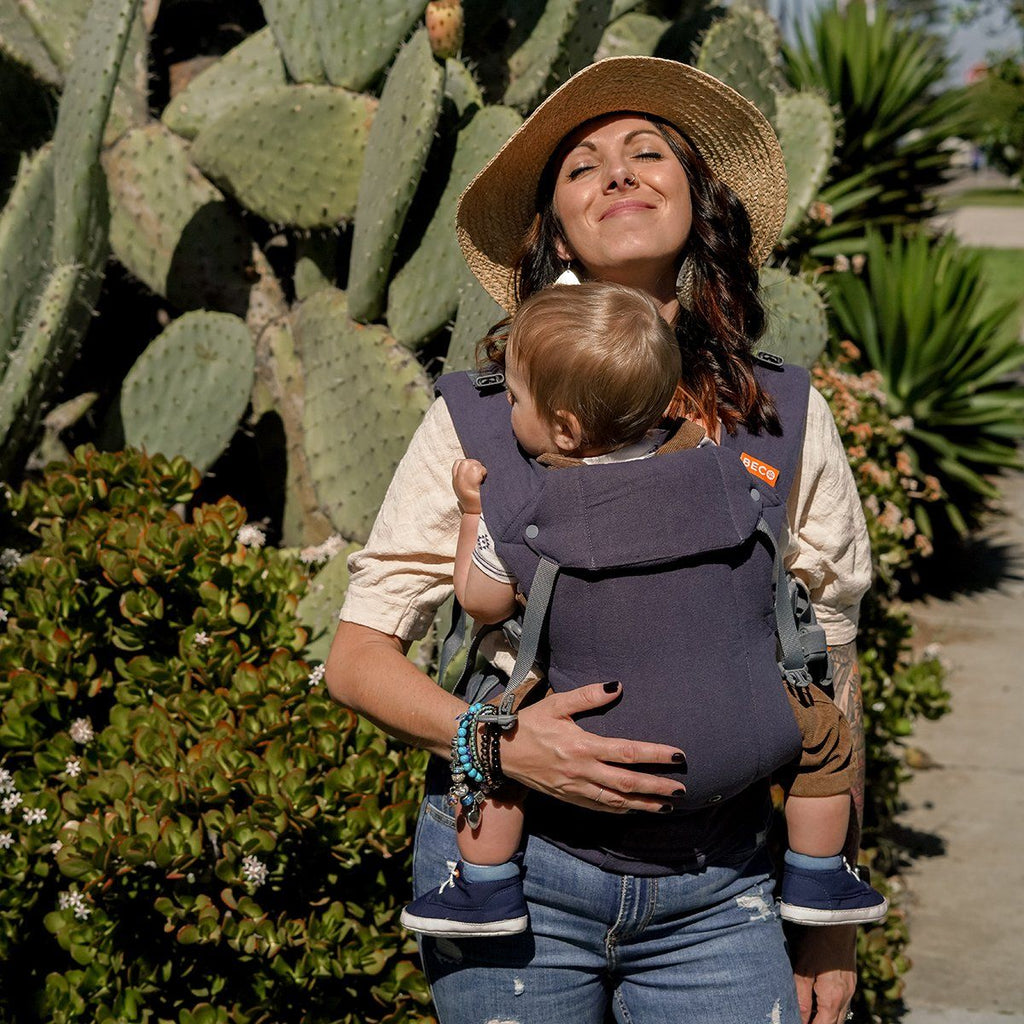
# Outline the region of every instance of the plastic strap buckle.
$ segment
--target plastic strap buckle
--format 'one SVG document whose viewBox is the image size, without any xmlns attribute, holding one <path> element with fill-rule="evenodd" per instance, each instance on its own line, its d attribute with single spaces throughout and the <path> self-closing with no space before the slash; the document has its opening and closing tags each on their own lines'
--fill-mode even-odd
<svg viewBox="0 0 1024 1024">
<path fill-rule="evenodd" d="M 504 388 L 505 384 L 505 374 L 499 370 L 491 370 L 489 371 L 467 371 L 470 379 L 475 389 L 479 392 L 485 392 Z"/>
<path fill-rule="evenodd" d="M 762 350 L 758 350 L 753 356 L 756 361 L 769 368 L 778 370 L 783 368 L 784 364 L 784 359 L 780 356 L 774 353 Z"/>
<path fill-rule="evenodd" d="M 810 686 L 813 680 L 810 672 L 806 666 L 800 666 L 796 668 L 787 669 L 781 660 L 778 664 L 781 672 L 786 682 L 790 685 L 799 688 L 806 688 Z"/>
</svg>

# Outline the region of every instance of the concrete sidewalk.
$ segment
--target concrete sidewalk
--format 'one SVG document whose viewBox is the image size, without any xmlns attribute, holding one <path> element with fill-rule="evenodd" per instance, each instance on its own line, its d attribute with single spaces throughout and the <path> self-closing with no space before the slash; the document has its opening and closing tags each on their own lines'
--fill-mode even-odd
<svg viewBox="0 0 1024 1024">
<path fill-rule="evenodd" d="M 901 792 L 909 806 L 898 820 L 914 859 L 906 874 L 912 967 L 907 979 L 905 1024 L 1024 1024 L 1024 940 L 1020 934 L 1024 915 L 1024 685 L 1024 653 L 1017 648 L 1024 634 L 1024 474 L 1003 480 L 1005 516 L 994 521 L 960 557 L 948 559 L 941 567 L 948 591 L 912 607 L 920 644 L 938 643 L 950 668 L 947 683 L 952 696 L 952 713 L 937 722 L 918 722 L 912 742 L 935 762 L 935 767 L 918 771 Z"/>
</svg>

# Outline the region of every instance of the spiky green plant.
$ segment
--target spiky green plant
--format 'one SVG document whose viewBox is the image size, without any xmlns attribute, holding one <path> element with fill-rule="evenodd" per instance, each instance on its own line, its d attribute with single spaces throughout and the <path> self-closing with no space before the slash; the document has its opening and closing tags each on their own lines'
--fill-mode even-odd
<svg viewBox="0 0 1024 1024">
<path fill-rule="evenodd" d="M 821 191 L 820 200 L 831 207 L 831 224 L 818 220 L 796 249 L 824 258 L 839 253 L 859 252 L 867 225 L 891 225 L 925 219 L 935 211 L 929 192 L 946 177 L 951 154 L 940 145 L 965 126 L 963 90 L 943 86 L 950 63 L 937 40 L 911 28 L 888 13 L 882 4 L 870 15 L 864 0 L 854 0 L 841 9 L 836 5 L 815 10 L 806 31 L 799 31 L 796 45 L 784 49 L 786 73 L 794 86 L 821 90 L 838 111 L 843 125 L 829 184 Z"/>
<path fill-rule="evenodd" d="M 1015 445 L 1024 434 L 1024 390 L 1011 376 L 1024 364 L 1024 346 L 1009 327 L 1011 304 L 987 311 L 982 307 L 983 275 L 979 257 L 962 250 L 951 236 L 934 241 L 924 234 L 895 238 L 889 245 L 878 232 L 870 232 L 866 241 L 866 262 L 861 275 L 850 270 L 826 275 L 835 333 L 838 339 L 849 339 L 861 350 L 864 366 L 881 372 L 889 414 L 905 422 L 906 437 L 922 469 L 937 476 L 948 496 L 944 507 L 949 522 L 962 533 L 975 518 L 981 501 L 999 493 L 987 474 L 1022 464 Z"/>
</svg>

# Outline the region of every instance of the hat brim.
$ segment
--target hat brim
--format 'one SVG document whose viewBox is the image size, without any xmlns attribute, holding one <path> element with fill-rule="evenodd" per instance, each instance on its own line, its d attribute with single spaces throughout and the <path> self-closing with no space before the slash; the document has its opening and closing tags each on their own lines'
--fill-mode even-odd
<svg viewBox="0 0 1024 1024">
<path fill-rule="evenodd" d="M 490 295 L 509 313 L 514 309 L 513 268 L 525 234 L 536 213 L 536 191 L 543 171 L 554 150 L 570 131 L 585 122 L 620 110 L 647 113 L 673 124 L 691 139 L 712 169 L 740 198 L 750 219 L 753 238 L 750 255 L 760 266 L 771 252 L 783 226 L 787 202 L 787 177 L 781 148 L 771 125 L 758 109 L 735 90 L 691 66 L 658 57 L 611 57 L 586 67 L 549 96 L 530 116 L 467 186 L 459 201 L 456 222 L 458 240 L 470 269 Z"/>
</svg>

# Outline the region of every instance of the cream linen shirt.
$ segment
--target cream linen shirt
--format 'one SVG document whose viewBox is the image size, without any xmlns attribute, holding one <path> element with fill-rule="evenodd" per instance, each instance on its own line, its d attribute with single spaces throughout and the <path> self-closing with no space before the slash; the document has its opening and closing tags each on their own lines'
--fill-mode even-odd
<svg viewBox="0 0 1024 1024">
<path fill-rule="evenodd" d="M 339 617 L 409 641 L 423 637 L 439 607 L 452 592 L 452 578 L 460 518 L 451 482 L 451 465 L 464 455 L 444 400 L 439 398 L 429 409 L 396 470 L 365 547 L 349 557 L 350 583 Z M 831 645 L 845 644 L 855 639 L 860 600 L 870 584 L 871 564 L 868 536 L 859 497 L 834 420 L 823 396 L 811 389 L 800 465 L 788 499 L 789 530 L 783 540 L 786 566 L 807 584 L 820 623 Z"/>
</svg>

